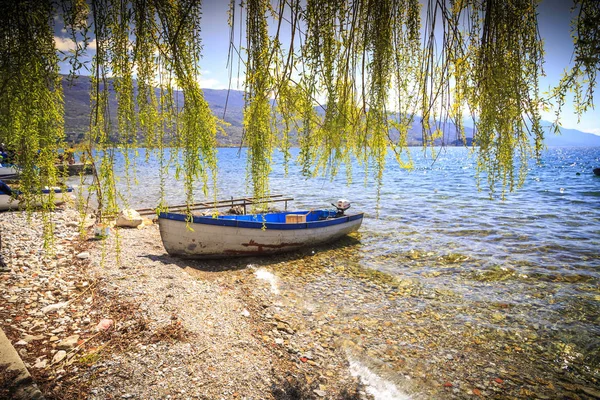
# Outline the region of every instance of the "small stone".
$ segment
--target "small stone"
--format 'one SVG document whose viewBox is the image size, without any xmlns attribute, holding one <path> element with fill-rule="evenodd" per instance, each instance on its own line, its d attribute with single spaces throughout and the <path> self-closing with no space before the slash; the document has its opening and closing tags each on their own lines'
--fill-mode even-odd
<svg viewBox="0 0 600 400">
<path fill-rule="evenodd" d="M 59 309 L 63 308 L 68 305 L 68 301 L 66 302 L 62 302 L 49 305 L 41 309 L 42 312 L 44 313 L 48 313 L 59 310 Z"/>
<path fill-rule="evenodd" d="M 123 209 L 119 214 L 115 225 L 118 227 L 129 227 L 134 228 L 143 223 L 143 219 L 137 211 L 133 209 Z"/>
<path fill-rule="evenodd" d="M 290 327 L 282 323 L 278 323 L 276 327 L 279 331 L 283 331 L 291 335 L 295 334 L 294 333 L 294 330 Z"/>
<path fill-rule="evenodd" d="M 29 343 L 28 342 L 24 340 L 20 340 L 14 344 L 16 345 L 14 346 L 25 346 Z"/>
<path fill-rule="evenodd" d="M 314 393 L 320 397 L 325 397 L 327 393 L 325 391 L 321 390 L 317 390 L 319 389 L 315 390 L 314 389 Z"/>
<path fill-rule="evenodd" d="M 96 331 L 106 331 L 112 327 L 114 323 L 115 322 L 111 319 L 103 319 L 97 324 L 96 329 Z"/>
<path fill-rule="evenodd" d="M 46 337 L 43 335 L 34 335 L 36 336 L 30 335 L 25 335 L 25 336 L 22 340 L 28 343 L 38 340 L 42 340 Z"/>
<path fill-rule="evenodd" d="M 57 344 L 57 348 L 61 350 L 69 350 L 76 346 L 79 339 L 79 335 L 72 335 L 62 340 Z"/>
<path fill-rule="evenodd" d="M 250 312 L 246 309 L 244 309 L 241 314 L 245 317 L 250 317 Z"/>
<path fill-rule="evenodd" d="M 33 367 L 37 369 L 42 369 L 46 367 L 47 365 L 47 360 L 45 359 L 42 360 L 37 362 Z"/>
<path fill-rule="evenodd" d="M 59 350 L 54 356 L 52 362 L 53 364 L 58 363 L 65 359 L 67 353 L 63 350 Z"/>
</svg>

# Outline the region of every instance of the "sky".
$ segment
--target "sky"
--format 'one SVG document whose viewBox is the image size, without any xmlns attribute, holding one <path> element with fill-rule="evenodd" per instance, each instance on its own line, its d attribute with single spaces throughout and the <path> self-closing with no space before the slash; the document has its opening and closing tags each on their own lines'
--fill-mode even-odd
<svg viewBox="0 0 600 400">
<path fill-rule="evenodd" d="M 538 7 L 538 17 L 540 33 L 544 41 L 545 59 L 544 69 L 546 76 L 541 78 L 540 89 L 542 94 L 558 82 L 564 70 L 572 63 L 573 53 L 573 44 L 570 31 L 572 14 L 570 10 L 571 2 L 563 0 L 543 0 Z M 202 74 L 200 82 L 202 88 L 219 89 L 227 89 L 229 85 L 229 72 L 227 63 L 229 46 L 229 31 L 227 10 L 229 2 L 224 0 L 203 0 L 203 23 L 202 27 L 203 53 L 201 64 Z M 594 97 L 596 108 L 587 112 L 579 122 L 572 106 L 572 99 L 568 97 L 560 121 L 564 128 L 575 129 L 600 135 L 600 97 L 597 93 Z M 231 89 L 243 90 L 243 73 L 238 78 L 236 58 L 233 69 Z M 66 40 L 62 39 L 66 34 L 57 29 L 55 40 L 58 48 L 65 48 L 70 45 Z M 553 122 L 555 118 L 554 112 L 542 112 L 542 119 Z M 61 73 L 69 73 L 68 65 L 61 64 Z M 236 30 L 236 43 L 239 38 L 239 26 Z"/>
<path fill-rule="evenodd" d="M 547 76 L 541 80 L 540 89 L 545 91 L 558 82 L 565 68 L 573 63 L 573 41 L 571 35 L 571 20 L 572 14 L 570 10 L 571 2 L 563 0 L 543 0 L 538 9 L 538 17 L 540 34 L 544 41 L 545 60 L 544 69 Z M 583 115 L 579 124 L 571 103 L 565 109 L 561 118 L 561 122 L 565 128 L 575 129 L 600 135 L 600 98 L 597 88 L 594 98 L 596 108 Z M 542 118 L 553 121 L 554 113 L 545 113 Z"/>
</svg>

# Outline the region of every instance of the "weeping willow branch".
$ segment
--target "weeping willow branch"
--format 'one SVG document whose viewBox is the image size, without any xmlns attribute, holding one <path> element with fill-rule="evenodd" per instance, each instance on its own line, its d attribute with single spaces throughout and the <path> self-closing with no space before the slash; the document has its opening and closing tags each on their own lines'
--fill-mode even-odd
<svg viewBox="0 0 600 400">
<path fill-rule="evenodd" d="M 114 169 L 116 156 L 123 157 L 127 187 L 136 180 L 128 172 L 136 169 L 133 160 L 139 145 L 147 147 L 146 158 L 156 149 L 161 160 L 160 179 L 164 184 L 169 166 L 175 162 L 178 176 L 183 177 L 187 203 L 193 203 L 197 180 L 201 180 L 204 196 L 208 194 L 209 181 L 216 181 L 216 135 L 219 120 L 211 113 L 199 85 L 201 45 L 201 3 L 197 1 L 126 1 L 92 0 L 90 18 L 96 45 L 96 54 L 93 59 L 90 131 L 88 153 L 96 155 L 99 168 L 93 185 L 99 205 L 98 220 L 114 215 L 118 211 L 119 200 L 126 205 L 127 197 L 116 192 L 117 175 Z M 172 146 L 182 149 L 182 159 L 171 151 L 171 157 L 165 161 L 165 146 Z M 117 99 L 117 110 L 110 110 L 108 98 L 113 89 Z M 164 206 L 165 186 L 161 186 L 160 206 Z M 111 117 L 116 114 L 116 123 L 114 127 Z M 140 136 L 144 138 L 142 143 L 137 141 Z M 179 102 L 179 92 L 184 100 Z M 73 17 L 65 20 L 77 20 Z"/>
<path fill-rule="evenodd" d="M 542 63 L 543 50 L 537 27 L 536 10 L 531 0 L 511 1 L 513 2 L 493 1 L 487 2 L 481 30 L 481 42 L 474 52 L 473 77 L 475 85 L 471 93 L 469 105 L 478 116 L 475 140 L 479 146 L 478 155 L 478 170 L 486 173 L 490 191 L 493 192 L 495 183 L 501 181 L 503 192 L 523 183 L 528 161 L 533 155 L 539 155 L 543 139 L 539 112 L 541 105 L 538 89 Z M 520 169 L 515 177 L 515 165 Z M 533 138 L 534 145 L 532 149 L 530 138 Z M 532 122 L 529 126 L 526 117 Z"/>
<path fill-rule="evenodd" d="M 498 183 L 503 194 L 522 184 L 527 160 L 539 156 L 543 139 L 538 111 L 542 103 L 538 91 L 539 77 L 542 73 L 542 43 L 538 33 L 535 2 L 531 0 L 502 1 L 464 0 L 449 3 L 432 0 L 427 3 L 424 46 L 420 44 L 420 4 L 416 1 L 377 1 L 309 0 L 299 14 L 301 19 L 293 24 L 302 45 L 296 59 L 301 60 L 300 67 L 287 74 L 279 73 L 286 51 L 273 52 L 266 65 L 258 61 L 259 50 L 267 46 L 280 50 L 279 36 L 282 15 L 296 15 L 298 3 L 279 2 L 277 29 L 274 42 L 260 33 L 256 24 L 247 23 L 247 37 L 260 37 L 262 41 L 248 45 L 247 76 L 261 76 L 272 82 L 263 89 L 261 100 L 254 96 L 252 82 L 247 87 L 247 109 L 252 109 L 255 101 L 264 101 L 262 112 L 266 113 L 266 95 L 274 96 L 278 105 L 270 110 L 283 116 L 285 130 L 292 119 L 298 127 L 301 163 L 304 173 L 336 175 L 341 164 L 346 164 L 349 177 L 351 160 L 356 158 L 366 171 L 374 164 L 375 180 L 381 181 L 388 149 L 393 148 L 401 165 L 410 167 L 410 158 L 402 156 L 416 116 L 420 115 L 424 147 L 433 149 L 434 144 L 446 139 L 451 120 L 456 128 L 456 137 L 464 139 L 463 113 L 470 113 L 475 119 L 479 174 L 486 176 L 492 196 Z M 264 192 L 267 185 L 264 168 L 251 168 L 253 183 Z M 265 137 L 265 125 L 246 125 L 245 136 L 253 139 Z M 287 58 L 296 47 L 293 42 L 287 46 Z M 325 99 L 324 108 L 318 110 L 319 99 Z M 299 77 L 294 89 L 290 83 L 293 77 Z M 254 157 L 249 161 L 253 167 L 258 166 Z"/>
<path fill-rule="evenodd" d="M 550 100 L 556 101 L 561 112 L 567 91 L 573 89 L 578 113 L 593 109 L 593 96 L 600 57 L 599 19 L 600 5 L 597 0 L 575 0 L 573 33 L 575 46 L 574 66 L 564 76 L 548 101 L 540 98 L 538 87 L 543 70 L 542 45 L 537 28 L 537 0 L 427 0 L 423 15 L 419 0 L 250 0 L 229 6 L 231 69 L 238 54 L 238 75 L 245 71 L 244 143 L 248 148 L 248 180 L 256 198 L 268 196 L 272 152 L 281 147 L 287 164 L 294 133 L 300 147 L 298 162 L 306 175 L 336 175 L 344 165 L 350 182 L 354 160 L 380 183 L 388 150 L 392 148 L 401 166 L 411 167 L 407 149 L 409 132 L 420 124 L 424 145 L 429 148 L 446 138 L 451 120 L 458 138 L 464 138 L 463 115 L 471 115 L 475 121 L 474 151 L 478 154 L 479 177 L 486 180 L 491 193 L 510 191 L 522 183 L 529 158 L 539 157 L 543 138 L 538 110 Z M 72 42 L 72 50 L 62 54 L 75 75 L 91 66 L 91 112 L 85 152 L 96 159 L 97 173 L 93 186 L 99 205 L 98 219 L 114 214 L 127 197 L 116 191 L 115 159 L 123 156 L 126 171 L 134 170 L 135 149 L 142 146 L 160 157 L 161 207 L 165 205 L 165 187 L 168 168 L 175 164 L 177 176 L 183 178 L 187 203 L 192 203 L 198 182 L 205 197 L 216 177 L 216 134 L 221 124 L 209 109 L 199 85 L 202 56 L 202 4 L 196 0 L 80 0 L 4 2 L 0 22 L 0 138 L 15 155 L 17 163 L 22 166 L 26 202 L 32 203 L 39 187 L 58 183 L 54 160 L 63 144 L 63 104 L 57 52 L 54 42 L 54 16 L 59 16 Z M 118 107 L 110 110 L 108 98 L 114 90 Z M 94 49 L 90 66 L 84 60 L 85 52 Z M 135 182 L 135 176 L 125 172 L 125 180 Z"/>
<path fill-rule="evenodd" d="M 244 121 L 245 138 L 248 145 L 248 166 L 255 197 L 259 199 L 266 198 L 269 194 L 268 179 L 271 169 L 271 156 L 273 149 L 275 137 L 273 127 L 271 123 L 271 115 L 270 94 L 272 86 L 269 60 L 278 56 L 269 52 L 270 44 L 267 29 L 267 12 L 269 8 L 269 0 L 248 0 L 247 5 L 246 21 L 247 31 L 247 50 L 248 54 L 247 63 Z"/>
<path fill-rule="evenodd" d="M 3 1 L 0 16 L 0 104 L 0 139 L 11 154 L 12 161 L 22 168 L 19 189 L 22 193 L 20 201 L 25 204 L 30 215 L 34 204 L 41 203 L 43 212 L 45 245 L 50 244 L 53 237 L 52 226 L 48 212 L 54 209 L 54 200 L 41 195 L 40 188 L 47 186 L 57 186 L 59 175 L 55 166 L 55 162 L 58 149 L 62 147 L 64 138 L 63 125 L 64 112 L 61 81 L 58 72 L 58 59 L 54 44 L 53 29 L 53 7 L 45 2 L 19 2 Z"/>
<path fill-rule="evenodd" d="M 579 119 L 586 112 L 594 108 L 594 90 L 596 86 L 597 75 L 600 68 L 600 22 L 600 2 L 593 0 L 575 0 L 571 11 L 577 14 L 572 23 L 572 34 L 574 45 L 574 54 L 573 66 L 565 72 L 557 86 L 552 89 L 549 103 L 555 102 L 556 112 L 556 119 L 554 123 L 554 130 L 558 132 L 561 113 L 566 101 L 567 93 L 572 92 L 574 96 L 575 111 Z"/>
</svg>

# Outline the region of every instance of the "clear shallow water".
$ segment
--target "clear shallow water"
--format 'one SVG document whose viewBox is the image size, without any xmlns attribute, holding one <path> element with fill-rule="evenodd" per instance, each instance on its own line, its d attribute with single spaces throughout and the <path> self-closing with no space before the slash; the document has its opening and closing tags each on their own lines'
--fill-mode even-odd
<svg viewBox="0 0 600 400">
<path fill-rule="evenodd" d="M 531 164 L 524 186 L 502 200 L 490 200 L 484 179 L 481 192 L 477 190 L 475 178 L 475 160 L 465 148 L 445 148 L 434 163 L 417 148 L 412 150 L 415 168 L 411 171 L 401 169 L 390 156 L 386 169 L 378 208 L 376 187 L 371 177 L 365 186 L 364 174 L 358 165 L 354 167 L 353 183 L 348 186 L 344 171 L 332 180 L 321 178 L 307 179 L 301 176 L 299 167 L 292 163 L 285 177 L 281 155 L 275 155 L 271 184 L 272 192 L 294 196 L 293 208 L 325 208 L 340 197 L 352 201 L 352 209 L 366 212 L 366 217 L 361 232 L 361 241 L 372 258 L 382 256 L 391 257 L 412 250 L 439 255 L 458 254 L 493 265 L 512 263 L 520 265 L 522 273 L 552 274 L 559 270 L 564 274 L 582 275 L 598 279 L 600 260 L 600 178 L 593 175 L 592 168 L 600 166 L 600 148 L 556 148 L 545 151 L 542 165 Z M 251 192 L 246 185 L 245 154 L 229 148 L 219 150 L 218 198 L 240 197 Z M 156 206 L 159 196 L 158 161 L 153 156 L 146 165 L 141 149 L 135 177 L 138 181 L 131 186 L 130 206 L 136 208 Z M 167 204 L 180 204 L 184 202 L 183 184 L 175 180 L 173 167 L 167 191 Z M 117 156 L 117 175 L 122 177 L 119 186 L 126 192 L 121 160 Z M 196 194 L 198 201 L 204 200 L 200 190 Z M 71 178 L 70 184 L 78 184 L 78 178 Z"/>
<path fill-rule="evenodd" d="M 453 315 L 455 325 L 475 321 L 498 330 L 531 330 L 556 347 L 559 343 L 570 346 L 579 353 L 586 366 L 600 363 L 600 219 L 600 177 L 593 176 L 592 169 L 600 166 L 600 148 L 552 148 L 544 153 L 541 165 L 531 164 L 524 186 L 502 200 L 491 200 L 483 180 L 483 191 L 477 191 L 474 158 L 465 148 L 449 148 L 441 151 L 435 163 L 419 149 L 413 149 L 414 170 L 401 170 L 390 155 L 379 200 L 373 178 L 366 186 L 363 172 L 357 165 L 354 169 L 354 182 L 348 185 L 344 171 L 332 180 L 323 178 L 305 179 L 296 165 L 290 165 L 288 176 L 284 174 L 281 155 L 275 155 L 271 184 L 272 192 L 294 196 L 293 209 L 324 208 L 339 198 L 350 199 L 353 209 L 365 212 L 366 216 L 358 236 L 359 242 L 346 252 L 336 251 L 335 256 L 362 269 L 373 269 L 418 284 L 423 303 L 444 297 L 443 305 L 437 303 L 433 306 Z M 245 155 L 236 149 L 219 149 L 218 198 L 241 197 L 251 192 L 246 185 Z M 139 183 L 131 187 L 130 207 L 137 208 L 156 206 L 159 197 L 158 162 L 153 156 L 146 165 L 141 151 L 136 176 Z M 183 184 L 172 179 L 166 199 L 169 204 L 184 203 Z M 502 315 L 497 318 L 497 309 L 502 309 Z M 204 200 L 198 190 L 197 200 Z"/>
</svg>

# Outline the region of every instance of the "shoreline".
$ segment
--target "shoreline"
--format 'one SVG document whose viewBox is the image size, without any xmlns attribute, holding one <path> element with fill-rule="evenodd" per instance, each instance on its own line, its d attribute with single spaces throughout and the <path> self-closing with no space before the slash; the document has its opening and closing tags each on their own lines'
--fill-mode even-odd
<svg viewBox="0 0 600 400">
<path fill-rule="evenodd" d="M 118 263 L 114 249 L 117 231 L 113 229 L 108 239 L 101 241 L 79 241 L 74 210 L 56 210 L 53 216 L 63 237 L 56 244 L 57 254 L 49 264 L 35 263 L 42 252 L 34 243 L 39 244 L 40 224 L 14 235 L 6 234 L 8 222 L 2 214 L 0 218 L 4 241 L 28 242 L 31 246 L 25 250 L 12 248 L 2 250 L 10 267 L 0 275 L 7 303 L 0 307 L 1 325 L 47 399 L 102 399 L 112 396 L 123 398 L 284 398 L 290 393 L 303 393 L 319 398 L 368 399 L 357 380 L 348 374 L 343 355 L 334 349 L 326 349 L 328 364 L 319 356 L 283 348 L 283 338 L 301 333 L 283 315 L 275 313 L 269 285 L 255 277 L 254 271 L 240 266 L 212 265 L 191 275 L 186 271 L 197 263 L 173 259 L 164 252 L 156 224 L 140 229 L 118 229 L 121 251 Z M 11 215 L 11 224 L 25 223 L 26 217 L 21 213 Z M 103 321 L 109 321 L 106 331 L 97 325 Z"/>
<path fill-rule="evenodd" d="M 535 351 L 535 344 L 544 342 L 539 333 L 523 330 L 524 337 L 507 331 L 503 335 L 479 322 L 461 323 L 443 307 L 459 300 L 450 292 L 425 293 L 419 282 L 361 268 L 354 260 L 361 257 L 356 238 L 350 237 L 330 247 L 278 256 L 212 261 L 181 260 L 166 255 L 156 224 L 141 228 L 112 230 L 108 240 L 79 242 L 75 211 L 63 208 L 52 215 L 57 221 L 56 256 L 42 263 L 39 222 L 31 228 L 14 229 L 25 224 L 24 213 L 0 214 L 3 243 L 2 253 L 11 270 L 0 274 L 4 304 L 0 305 L 0 323 L 47 399 L 160 398 L 207 398 L 255 399 L 320 398 L 344 399 L 393 398 L 432 399 L 490 397 L 600 399 L 600 390 L 591 373 L 589 378 L 553 365 L 551 355 Z M 481 311 L 480 320 L 504 318 L 504 303 Z M 120 235 L 120 260 L 116 259 L 114 240 Z M 102 320 L 111 320 L 107 330 L 97 327 Z M 63 360 L 52 362 L 61 349 L 65 353 Z M 292 392 L 306 397 L 290 397 Z"/>
</svg>

